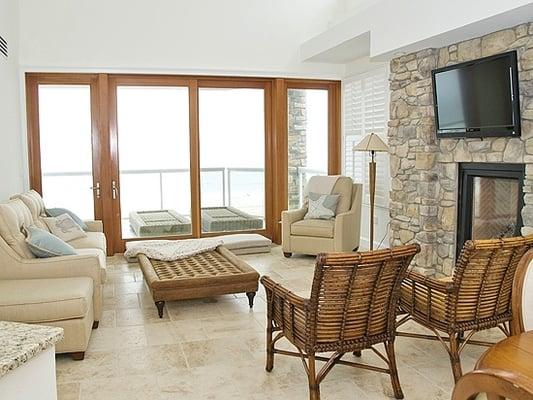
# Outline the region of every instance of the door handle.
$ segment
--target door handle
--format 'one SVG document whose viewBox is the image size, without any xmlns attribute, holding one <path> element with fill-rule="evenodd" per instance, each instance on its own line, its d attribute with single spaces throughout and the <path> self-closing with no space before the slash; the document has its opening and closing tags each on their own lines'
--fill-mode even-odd
<svg viewBox="0 0 533 400">
<path fill-rule="evenodd" d="M 112 183 L 112 197 L 114 200 L 118 198 L 118 188 L 116 184 L 116 181 L 113 180 Z"/>
<path fill-rule="evenodd" d="M 100 191 L 100 183 L 98 182 L 96 182 L 95 186 L 90 187 L 90 189 L 94 191 L 96 196 L 96 199 L 100 199 L 101 192 Z"/>
</svg>

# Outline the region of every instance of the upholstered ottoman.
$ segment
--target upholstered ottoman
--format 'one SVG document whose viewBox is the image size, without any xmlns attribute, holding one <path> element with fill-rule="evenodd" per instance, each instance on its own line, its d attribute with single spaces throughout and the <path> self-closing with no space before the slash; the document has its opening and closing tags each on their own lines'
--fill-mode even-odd
<svg viewBox="0 0 533 400">
<path fill-rule="evenodd" d="M 158 310 L 159 317 L 162 318 L 165 301 L 190 299 L 237 293 L 246 293 L 251 309 L 253 305 L 253 300 L 258 288 L 259 274 L 250 266 L 236 256 L 223 246 L 219 246 L 216 250 L 204 252 L 193 256 L 173 261 L 162 261 L 148 258 L 143 253 L 138 256 L 139 262 L 145 279 Z"/>
</svg>

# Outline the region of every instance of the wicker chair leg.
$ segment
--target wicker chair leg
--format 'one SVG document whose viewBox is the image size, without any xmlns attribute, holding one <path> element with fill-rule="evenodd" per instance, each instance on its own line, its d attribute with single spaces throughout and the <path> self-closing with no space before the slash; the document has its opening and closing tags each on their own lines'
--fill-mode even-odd
<svg viewBox="0 0 533 400">
<path fill-rule="evenodd" d="M 397 367 L 396 363 L 394 345 L 394 340 L 385 342 L 385 347 L 389 363 L 390 376 L 395 398 L 398 399 L 403 399 L 404 397 L 401 387 L 399 379 Z"/>
<path fill-rule="evenodd" d="M 361 357 L 362 353 L 362 351 L 361 350 L 357 350 L 353 352 L 353 355 L 357 357 Z"/>
<path fill-rule="evenodd" d="M 453 333 L 449 335 L 449 341 L 450 345 L 449 350 L 450 360 L 455 383 L 461 378 L 462 374 L 462 370 L 460 357 L 459 352 L 460 339 L 461 333 Z"/>
<path fill-rule="evenodd" d="M 317 380 L 316 373 L 316 363 L 315 354 L 311 353 L 308 357 L 308 372 L 307 370 L 308 376 L 309 386 L 310 400 L 320 400 L 320 393 L 319 384 Z"/>
<path fill-rule="evenodd" d="M 266 361 L 266 368 L 265 368 L 267 372 L 271 372 L 273 370 L 274 362 L 273 336 L 272 321 L 270 320 L 269 319 L 267 328 L 266 347 L 267 354 Z"/>
</svg>

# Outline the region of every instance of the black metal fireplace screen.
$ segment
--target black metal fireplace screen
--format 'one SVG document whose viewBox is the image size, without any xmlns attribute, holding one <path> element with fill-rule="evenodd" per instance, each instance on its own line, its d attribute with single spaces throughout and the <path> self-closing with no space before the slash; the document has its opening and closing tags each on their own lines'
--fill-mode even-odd
<svg viewBox="0 0 533 400">
<path fill-rule="evenodd" d="M 523 207 L 523 194 L 524 164 L 495 163 L 460 163 L 459 168 L 459 183 L 457 237 L 457 255 L 467 239 L 489 239 L 507 237 L 519 235 L 522 227 L 521 211 Z"/>
</svg>

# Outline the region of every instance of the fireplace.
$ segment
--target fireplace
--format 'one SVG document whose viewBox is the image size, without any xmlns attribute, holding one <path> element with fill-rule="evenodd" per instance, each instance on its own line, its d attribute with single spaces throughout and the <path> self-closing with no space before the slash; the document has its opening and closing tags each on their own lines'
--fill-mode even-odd
<svg viewBox="0 0 533 400">
<path fill-rule="evenodd" d="M 457 237 L 457 255 L 467 239 L 489 239 L 516 236 L 521 234 L 522 222 L 521 212 L 523 205 L 523 185 L 525 168 L 523 164 L 499 163 L 459 163 L 459 183 Z"/>
</svg>

